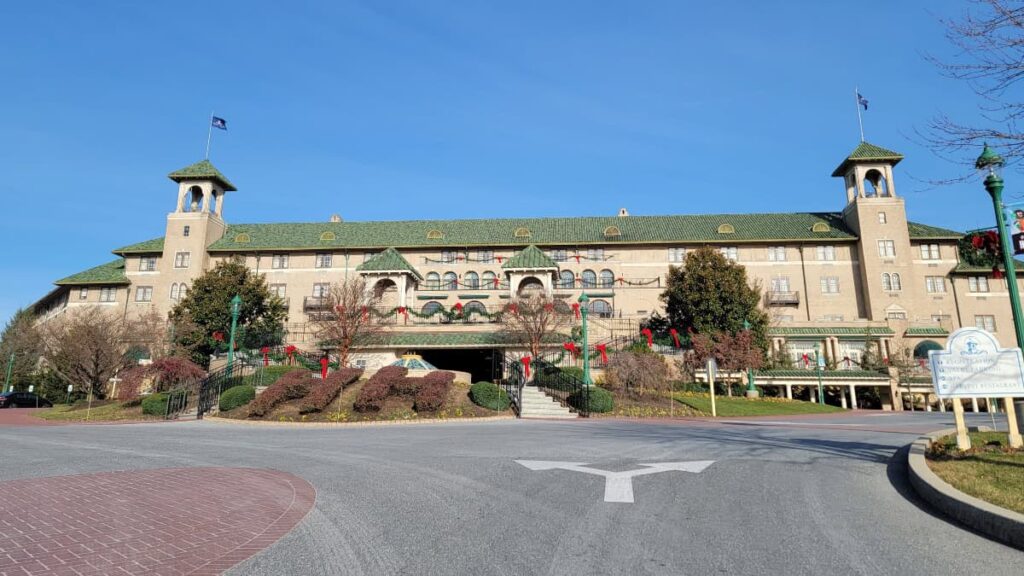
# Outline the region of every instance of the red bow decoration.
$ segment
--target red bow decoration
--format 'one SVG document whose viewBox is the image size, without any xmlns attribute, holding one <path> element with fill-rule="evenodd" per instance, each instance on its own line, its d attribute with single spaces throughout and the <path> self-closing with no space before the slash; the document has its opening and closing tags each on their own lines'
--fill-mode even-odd
<svg viewBox="0 0 1024 576">
<path fill-rule="evenodd" d="M 976 235 L 971 238 L 971 242 L 972 246 L 976 249 L 981 249 L 984 245 L 985 241 L 983 237 L 979 235 Z"/>
<path fill-rule="evenodd" d="M 606 344 L 603 343 L 595 345 L 595 349 L 600 353 L 601 357 L 603 363 L 607 364 Z"/>
<path fill-rule="evenodd" d="M 1003 273 L 999 270 L 998 266 L 993 266 L 992 273 L 993 271 L 993 278 L 996 279 L 1001 279 L 1004 277 Z"/>
<path fill-rule="evenodd" d="M 463 309 L 463 305 L 461 302 L 457 302 L 453 307 L 453 309 L 459 313 L 461 313 Z"/>
<path fill-rule="evenodd" d="M 572 357 L 575 359 L 579 353 L 579 349 L 574 342 L 568 342 L 563 344 L 563 348 L 571 353 Z"/>
<path fill-rule="evenodd" d="M 581 256 L 578 254 L 577 254 L 573 256 L 578 264 L 580 263 Z"/>
<path fill-rule="evenodd" d="M 806 353 L 802 355 L 802 358 L 805 368 L 808 366 L 809 362 L 809 357 Z"/>
<path fill-rule="evenodd" d="M 550 312 L 554 310 L 554 305 L 551 303 L 546 303 L 544 306 L 545 311 Z"/>
<path fill-rule="evenodd" d="M 648 347 L 653 347 L 653 335 L 651 330 L 647 328 L 641 329 L 641 334 L 645 336 L 647 340 Z"/>
<path fill-rule="evenodd" d="M 497 263 L 501 264 L 503 259 L 503 257 L 501 256 L 496 256 Z"/>
<path fill-rule="evenodd" d="M 510 303 L 507 308 L 512 314 L 517 314 L 518 312 L 518 308 L 517 304 L 513 303 Z"/>
<path fill-rule="evenodd" d="M 669 331 L 674 341 L 676 349 L 681 347 L 680 341 L 677 330 L 673 328 L 672 327 Z"/>
<path fill-rule="evenodd" d="M 528 380 L 530 376 L 530 368 L 531 356 L 525 356 L 521 358 L 522 365 L 524 365 L 525 375 Z"/>
<path fill-rule="evenodd" d="M 580 319 L 580 304 L 578 303 L 572 303 L 571 307 L 573 311 L 574 315 L 576 319 Z"/>
<path fill-rule="evenodd" d="M 619 277 L 615 280 L 621 285 L 625 283 L 625 279 L 623 277 Z"/>
<path fill-rule="evenodd" d="M 292 364 L 294 355 L 297 349 L 295 345 L 290 345 L 285 348 L 286 355 L 288 356 L 289 364 Z"/>
<path fill-rule="evenodd" d="M 268 366 L 269 364 L 269 359 L 268 355 L 270 350 L 270 348 L 266 346 L 265 346 L 260 349 L 263 354 L 264 366 Z"/>
<path fill-rule="evenodd" d="M 499 283 L 500 281 L 498 277 L 494 278 L 493 283 L 495 289 L 499 288 Z"/>
<path fill-rule="evenodd" d="M 849 368 L 851 363 L 851 359 L 847 356 L 843 358 L 847 368 Z"/>
<path fill-rule="evenodd" d="M 396 309 L 398 313 L 403 315 L 406 322 L 408 321 L 408 311 L 406 307 L 402 306 L 401 306 Z"/>
<path fill-rule="evenodd" d="M 367 306 L 363 306 L 361 310 L 362 310 L 362 314 L 364 322 L 369 320 L 369 309 Z"/>
<path fill-rule="evenodd" d="M 218 342 L 223 342 L 224 340 L 224 333 L 221 331 L 215 331 L 212 335 L 213 339 Z"/>
<path fill-rule="evenodd" d="M 321 372 L 322 379 L 326 379 L 327 375 L 329 361 L 326 355 L 320 358 Z"/>
<path fill-rule="evenodd" d="M 884 364 L 887 366 L 889 365 L 890 361 L 888 357 L 885 357 L 883 360 Z"/>
</svg>

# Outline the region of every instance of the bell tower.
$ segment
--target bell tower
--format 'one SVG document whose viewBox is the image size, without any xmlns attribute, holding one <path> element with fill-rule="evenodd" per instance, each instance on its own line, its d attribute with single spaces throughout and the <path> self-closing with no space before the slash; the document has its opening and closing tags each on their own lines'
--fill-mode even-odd
<svg viewBox="0 0 1024 576">
<path fill-rule="evenodd" d="M 902 154 L 862 141 L 831 175 L 844 179 L 847 203 L 842 215 L 845 223 L 859 238 L 857 247 L 861 284 L 859 308 L 861 317 L 874 321 L 912 319 L 905 303 L 911 301 L 903 294 L 916 294 L 917 289 L 912 271 L 913 255 L 909 234 L 904 200 L 896 195 L 892 168 L 904 158 Z"/>
<path fill-rule="evenodd" d="M 178 184 L 177 200 L 174 211 L 168 215 L 163 255 L 160 265 L 161 275 L 170 285 L 172 298 L 183 292 L 180 286 L 191 286 L 191 281 L 208 267 L 207 247 L 222 237 L 227 227 L 222 217 L 225 192 L 237 190 L 230 181 L 206 159 L 168 174 L 170 179 Z"/>
</svg>

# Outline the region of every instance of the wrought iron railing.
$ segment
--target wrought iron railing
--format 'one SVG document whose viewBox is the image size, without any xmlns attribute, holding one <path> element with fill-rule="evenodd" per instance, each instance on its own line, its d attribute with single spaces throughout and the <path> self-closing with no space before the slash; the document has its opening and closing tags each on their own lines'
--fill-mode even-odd
<svg viewBox="0 0 1024 576">
<path fill-rule="evenodd" d="M 798 291 L 769 291 L 765 295 L 766 305 L 773 306 L 799 305 L 800 301 L 800 295 Z"/>
<path fill-rule="evenodd" d="M 232 386 L 248 383 L 257 386 L 261 385 L 263 376 L 263 366 L 261 358 L 248 354 L 236 354 L 232 363 L 224 368 L 209 373 L 207 377 L 199 383 L 196 406 L 196 413 L 197 419 L 202 419 L 203 415 L 211 411 L 219 405 L 220 394 Z"/>
<path fill-rule="evenodd" d="M 496 356 L 492 371 L 492 379 L 508 396 L 517 415 L 521 414 L 522 402 L 522 390 L 526 383 L 522 364 L 519 358 L 510 358 L 504 355 Z"/>
<path fill-rule="evenodd" d="M 547 357 L 543 356 L 533 361 L 534 369 L 532 383 L 547 394 L 575 412 L 582 417 L 589 417 L 590 386 L 585 385 L 583 381 L 554 363 Z"/>
<path fill-rule="evenodd" d="M 187 388 L 181 388 L 172 390 L 167 393 L 167 402 L 165 410 L 164 419 L 176 419 L 184 412 L 188 409 L 189 401 L 193 395 L 191 390 Z"/>
</svg>

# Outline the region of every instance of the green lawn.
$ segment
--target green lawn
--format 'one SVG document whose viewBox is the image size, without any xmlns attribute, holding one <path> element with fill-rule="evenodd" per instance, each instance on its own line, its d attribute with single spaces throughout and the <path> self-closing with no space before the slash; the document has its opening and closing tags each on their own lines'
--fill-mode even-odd
<svg viewBox="0 0 1024 576">
<path fill-rule="evenodd" d="M 159 419 L 158 417 L 142 414 L 141 407 L 137 406 L 126 408 L 119 402 L 94 402 L 91 410 L 87 409 L 86 403 L 81 402 L 73 405 L 57 405 L 50 409 L 38 411 L 33 415 L 46 420 L 61 421 L 125 421 Z"/>
<path fill-rule="evenodd" d="M 957 450 L 955 436 L 947 436 L 934 443 L 928 455 L 928 466 L 943 480 L 963 492 L 1001 507 L 1024 514 L 1024 450 L 1009 450 L 1007 433 L 995 432 L 970 433 L 972 449 L 962 454 Z M 998 445 L 986 445 L 998 441 Z"/>
<path fill-rule="evenodd" d="M 767 398 L 749 399 L 745 397 L 738 397 L 716 396 L 716 410 L 718 416 L 727 417 L 781 415 L 833 413 L 845 410 L 838 407 L 802 401 L 773 398 Z M 677 401 L 706 415 L 711 415 L 711 402 L 708 394 L 678 393 L 673 396 Z"/>
</svg>

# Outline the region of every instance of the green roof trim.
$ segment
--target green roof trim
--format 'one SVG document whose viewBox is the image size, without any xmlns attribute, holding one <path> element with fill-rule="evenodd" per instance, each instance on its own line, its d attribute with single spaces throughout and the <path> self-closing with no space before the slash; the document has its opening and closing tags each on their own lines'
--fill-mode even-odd
<svg viewBox="0 0 1024 576">
<path fill-rule="evenodd" d="M 860 370 L 822 370 L 822 380 L 852 380 L 857 379 L 861 380 L 866 379 L 889 380 L 889 376 L 880 372 Z M 817 380 L 817 371 L 810 369 L 806 370 L 794 369 L 779 369 L 777 370 L 756 370 L 756 377 L 779 378 L 793 378 L 813 380 Z"/>
<path fill-rule="evenodd" d="M 380 253 L 375 255 L 368 260 L 362 263 L 356 267 L 357 271 L 366 272 L 388 272 L 399 271 L 409 273 L 419 280 L 423 281 L 423 276 L 396 250 L 391 246 Z"/>
<path fill-rule="evenodd" d="M 443 295 L 428 295 L 418 294 L 416 297 L 417 300 L 429 301 L 434 300 L 444 300 L 449 298 L 449 295 L 445 294 Z"/>
<path fill-rule="evenodd" d="M 796 338 L 805 337 L 857 337 L 880 336 L 892 336 L 895 334 L 893 330 L 887 327 L 832 327 L 824 326 L 822 327 L 778 327 L 769 329 L 769 335 L 774 336 L 784 336 Z"/>
<path fill-rule="evenodd" d="M 86 285 L 127 285 L 129 282 L 125 274 L 125 262 L 123 258 L 119 258 L 115 260 L 77 273 L 59 280 L 54 283 L 59 286 Z"/>
<path fill-rule="evenodd" d="M 504 269 L 523 269 L 527 270 L 548 269 L 558 269 L 557 263 L 550 257 L 534 245 L 531 244 L 521 251 L 516 254 L 501 266 Z"/>
<path fill-rule="evenodd" d="M 940 327 L 910 327 L 905 331 L 904 335 L 909 337 L 916 336 L 936 336 L 941 337 L 948 336 L 949 334 L 948 330 Z"/>
<path fill-rule="evenodd" d="M 114 254 L 122 255 L 131 254 L 162 253 L 164 246 L 164 238 L 160 237 L 126 246 L 113 250 Z"/>
<path fill-rule="evenodd" d="M 835 170 L 832 175 L 834 177 L 840 177 L 844 176 L 849 165 L 862 162 L 874 162 L 881 161 L 889 163 L 894 166 L 905 157 L 901 154 L 891 150 L 862 141 Z"/>
<path fill-rule="evenodd" d="M 613 292 L 585 292 L 589 298 L 613 298 L 616 294 Z"/>
<path fill-rule="evenodd" d="M 973 265 L 962 261 L 950 272 L 954 274 L 983 275 L 989 276 L 993 274 L 993 269 L 990 267 Z M 1018 276 L 1024 273 L 1024 262 L 1015 259 L 1016 272 Z M 1000 261 L 998 268 L 1002 271 L 1004 267 Z"/>
<path fill-rule="evenodd" d="M 225 191 L 235 191 L 238 189 L 215 167 L 208 160 L 204 159 L 191 165 L 168 174 L 168 177 L 175 182 L 180 182 L 188 180 L 212 180 L 218 182 Z"/>
<path fill-rule="evenodd" d="M 490 297 L 490 294 L 459 294 L 457 299 L 467 300 L 471 300 L 486 299 Z"/>
<path fill-rule="evenodd" d="M 506 334 L 499 332 L 391 332 L 375 335 L 357 344 L 356 348 L 451 348 L 506 347 L 528 347 L 528 345 L 511 338 Z M 544 339 L 544 343 L 549 346 L 561 345 L 568 336 L 557 334 L 547 334 Z"/>
<path fill-rule="evenodd" d="M 912 222 L 908 222 L 908 229 L 909 235 L 912 240 L 917 239 L 939 239 L 960 240 L 964 234 L 958 231 Z"/>
</svg>

